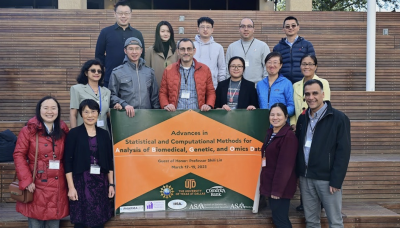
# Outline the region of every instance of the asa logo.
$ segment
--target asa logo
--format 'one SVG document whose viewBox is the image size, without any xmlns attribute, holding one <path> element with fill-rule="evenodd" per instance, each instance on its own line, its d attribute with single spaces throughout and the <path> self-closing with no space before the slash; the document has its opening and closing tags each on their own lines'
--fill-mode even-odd
<svg viewBox="0 0 400 228">
<path fill-rule="evenodd" d="M 187 204 L 184 200 L 174 199 L 176 200 L 172 200 L 168 203 L 168 207 L 175 210 L 179 210 L 184 209 L 187 205 Z"/>
<path fill-rule="evenodd" d="M 212 187 L 208 189 L 206 189 L 206 193 L 210 193 L 210 196 L 221 196 L 222 193 L 226 193 L 224 187 L 220 186 L 216 186 Z"/>
<path fill-rule="evenodd" d="M 245 209 L 245 205 L 242 203 L 239 204 L 237 203 L 233 204 L 232 203 L 230 209 Z"/>
<path fill-rule="evenodd" d="M 204 205 L 201 203 L 197 204 L 191 204 L 189 208 L 191 210 L 200 210 L 204 209 Z"/>
</svg>

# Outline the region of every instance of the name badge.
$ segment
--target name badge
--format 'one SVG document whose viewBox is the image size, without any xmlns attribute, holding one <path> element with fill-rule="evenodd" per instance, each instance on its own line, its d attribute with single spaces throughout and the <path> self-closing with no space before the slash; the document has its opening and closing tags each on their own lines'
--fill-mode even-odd
<svg viewBox="0 0 400 228">
<path fill-rule="evenodd" d="M 266 159 L 264 156 L 262 159 L 262 167 L 266 167 Z"/>
<path fill-rule="evenodd" d="M 50 160 L 49 163 L 49 169 L 58 169 L 56 170 L 60 169 L 60 160 Z"/>
<path fill-rule="evenodd" d="M 103 127 L 104 125 L 104 120 L 97 120 L 97 126 L 99 127 Z"/>
<path fill-rule="evenodd" d="M 248 67 L 249 67 L 249 61 L 247 59 L 245 62 L 245 66 Z"/>
<path fill-rule="evenodd" d="M 182 91 L 181 96 L 181 98 L 189 99 L 190 97 L 190 92 L 188 91 Z"/>
<path fill-rule="evenodd" d="M 311 146 L 311 142 L 313 141 L 307 140 L 305 144 L 305 148 L 306 147 L 310 148 Z"/>
<path fill-rule="evenodd" d="M 90 170 L 90 174 L 100 174 L 100 166 L 92 164 Z"/>
</svg>

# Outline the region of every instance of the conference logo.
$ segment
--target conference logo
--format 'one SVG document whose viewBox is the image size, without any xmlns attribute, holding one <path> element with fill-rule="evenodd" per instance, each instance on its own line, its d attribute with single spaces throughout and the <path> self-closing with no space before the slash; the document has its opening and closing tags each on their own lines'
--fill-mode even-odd
<svg viewBox="0 0 400 228">
<path fill-rule="evenodd" d="M 161 211 L 165 210 L 166 206 L 165 208 L 165 200 L 157 200 L 153 201 L 145 201 L 145 211 Z"/>
<path fill-rule="evenodd" d="M 184 209 L 187 205 L 187 203 L 183 200 L 175 199 L 177 200 L 173 200 L 168 203 L 168 207 L 175 210 L 179 210 Z"/>
<path fill-rule="evenodd" d="M 144 206 L 142 205 L 138 205 L 134 206 L 121 206 L 120 208 L 120 212 L 122 213 L 137 212 L 143 212 L 144 210 Z"/>
<path fill-rule="evenodd" d="M 204 210 L 205 208 L 203 204 L 201 203 L 197 204 L 192 204 L 189 206 L 189 210 Z"/>
<path fill-rule="evenodd" d="M 195 179 L 186 179 L 185 182 L 185 188 L 191 189 L 196 187 L 196 183 Z"/>
<path fill-rule="evenodd" d="M 160 192 L 162 197 L 166 199 L 171 198 L 173 196 L 174 192 L 174 191 L 171 185 L 164 185 L 161 189 L 161 191 Z"/>
<path fill-rule="evenodd" d="M 206 193 L 210 193 L 210 196 L 217 196 L 217 197 L 219 196 L 220 197 L 222 193 L 226 193 L 225 189 L 223 188 L 225 187 L 219 186 L 215 186 L 213 187 L 212 187 L 208 189 L 206 189 Z"/>
</svg>

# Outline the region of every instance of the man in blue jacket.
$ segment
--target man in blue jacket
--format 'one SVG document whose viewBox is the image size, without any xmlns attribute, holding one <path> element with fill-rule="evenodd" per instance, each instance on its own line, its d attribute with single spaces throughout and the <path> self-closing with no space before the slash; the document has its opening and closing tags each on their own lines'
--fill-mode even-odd
<svg viewBox="0 0 400 228">
<path fill-rule="evenodd" d="M 283 26 L 283 30 L 286 34 L 286 38 L 282 38 L 280 42 L 273 48 L 273 52 L 274 51 L 280 52 L 283 58 L 283 66 L 280 73 L 290 80 L 293 84 L 303 78 L 300 67 L 300 60 L 305 54 L 309 54 L 316 55 L 312 44 L 308 41 L 302 37 L 298 36 L 298 31 L 300 30 L 300 26 L 298 21 L 294 16 L 290 16 L 284 19 Z"/>
<path fill-rule="evenodd" d="M 301 191 L 307 228 L 320 228 L 321 201 L 325 209 L 330 228 L 343 228 L 343 221 L 341 212 L 342 206 L 342 193 L 341 188 L 346 175 L 349 162 L 351 149 L 350 120 L 345 114 L 333 108 L 329 101 L 323 101 L 324 95 L 322 83 L 318 80 L 313 79 L 306 82 L 304 86 L 305 99 L 309 108 L 300 115 L 297 122 L 296 135 L 298 139 L 298 150 L 296 166 L 296 170 L 300 180 L 300 189 Z"/>
</svg>

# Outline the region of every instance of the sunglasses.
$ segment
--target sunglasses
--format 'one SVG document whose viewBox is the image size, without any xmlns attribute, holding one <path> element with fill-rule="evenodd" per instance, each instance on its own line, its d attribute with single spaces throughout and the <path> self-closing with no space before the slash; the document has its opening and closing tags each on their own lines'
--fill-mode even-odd
<svg viewBox="0 0 400 228">
<path fill-rule="evenodd" d="M 92 73 L 96 73 L 96 70 L 98 74 L 102 74 L 104 72 L 102 70 L 90 69 L 89 71 Z"/>
<path fill-rule="evenodd" d="M 286 29 L 290 29 L 290 27 L 294 29 L 295 28 L 298 26 L 295 24 L 291 24 L 293 25 L 286 25 L 285 27 Z"/>
</svg>

